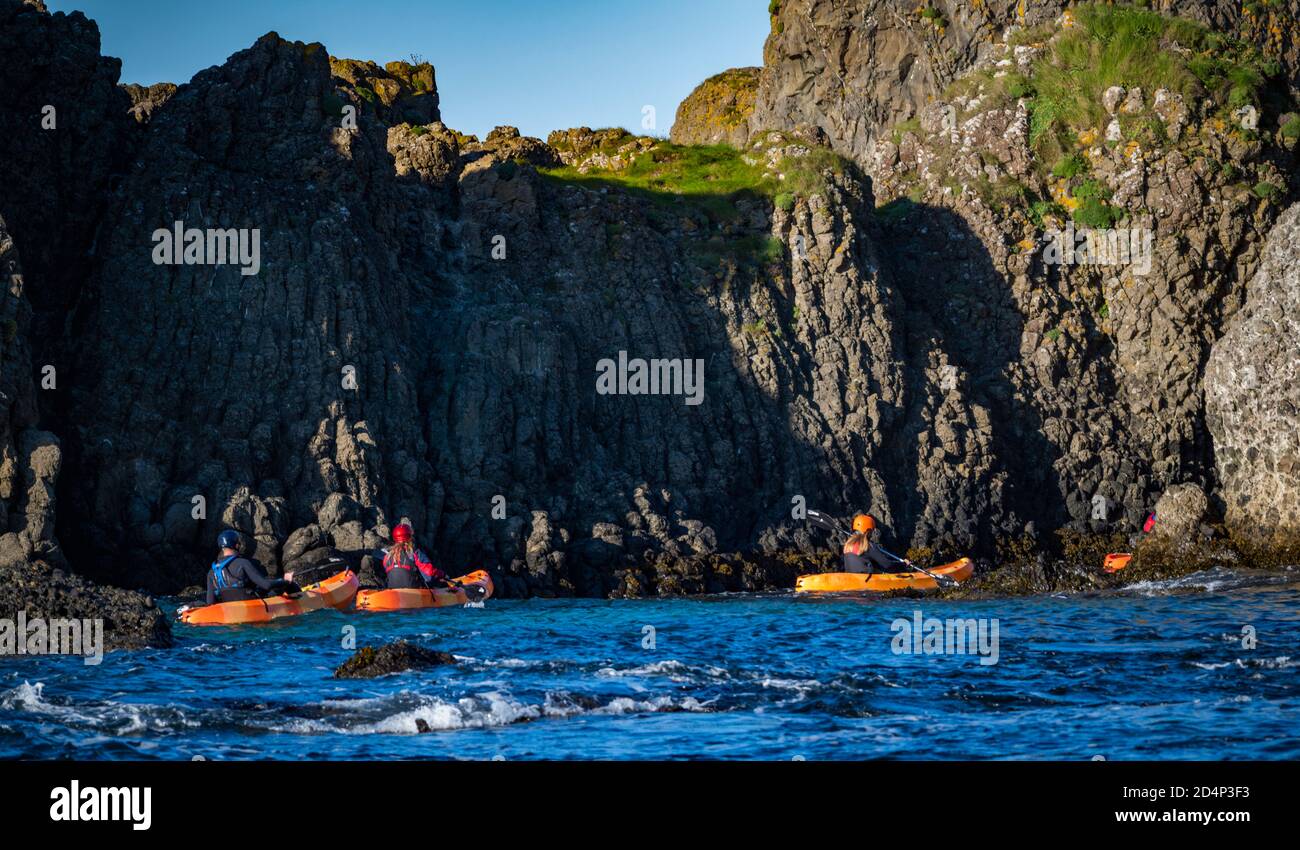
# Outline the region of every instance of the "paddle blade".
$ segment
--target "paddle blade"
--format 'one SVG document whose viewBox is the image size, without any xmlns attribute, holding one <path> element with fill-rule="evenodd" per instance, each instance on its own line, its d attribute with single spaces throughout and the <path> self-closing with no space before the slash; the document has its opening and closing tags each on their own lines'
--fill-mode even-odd
<svg viewBox="0 0 1300 850">
<path fill-rule="evenodd" d="M 843 534 L 846 533 L 837 521 L 822 512 L 814 510 L 806 510 L 806 517 L 810 523 L 829 532 Z"/>
</svg>

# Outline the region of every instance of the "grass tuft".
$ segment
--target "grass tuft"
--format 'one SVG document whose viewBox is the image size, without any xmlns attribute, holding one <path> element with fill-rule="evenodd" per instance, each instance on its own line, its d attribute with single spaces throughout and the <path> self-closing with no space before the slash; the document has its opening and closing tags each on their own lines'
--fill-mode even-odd
<svg viewBox="0 0 1300 850">
<path fill-rule="evenodd" d="M 1234 109 L 1247 104 L 1259 104 L 1266 80 L 1276 73 L 1276 65 L 1247 44 L 1225 37 L 1189 20 L 1165 17 L 1148 9 L 1124 5 L 1083 4 L 1076 9 L 1078 25 L 1051 41 L 1035 63 L 1032 83 L 1035 94 L 1031 106 L 1031 142 L 1049 162 L 1071 150 L 1077 130 L 1104 126 L 1110 119 L 1102 104 L 1103 93 L 1113 86 L 1142 87 L 1149 105 L 1153 91 L 1162 88 L 1181 94 L 1186 102 L 1210 96 L 1219 106 Z"/>
</svg>

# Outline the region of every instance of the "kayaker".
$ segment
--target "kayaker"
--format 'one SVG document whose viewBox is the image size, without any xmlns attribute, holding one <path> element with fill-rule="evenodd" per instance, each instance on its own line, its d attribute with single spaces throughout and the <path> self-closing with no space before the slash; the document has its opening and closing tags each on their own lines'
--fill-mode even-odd
<svg viewBox="0 0 1300 850">
<path fill-rule="evenodd" d="M 859 514 L 854 517 L 852 525 L 853 533 L 846 541 L 843 548 L 843 562 L 844 572 L 853 573 L 902 572 L 913 566 L 911 561 L 894 555 L 871 541 L 870 537 L 876 526 L 874 518 L 867 514 Z"/>
<path fill-rule="evenodd" d="M 226 529 L 218 535 L 217 544 L 220 549 L 218 560 L 213 563 L 207 577 L 206 604 L 211 605 L 217 602 L 233 602 L 259 598 L 275 593 L 287 593 L 302 592 L 298 586 L 289 581 L 269 579 L 257 561 L 240 555 L 238 550 L 240 535 L 236 530 Z"/>
<path fill-rule="evenodd" d="M 383 553 L 383 564 L 389 589 L 420 588 L 435 586 L 444 586 L 448 584 L 446 573 L 434 566 L 426 554 L 414 545 L 412 528 L 404 523 L 395 526 L 392 533 L 393 545 Z"/>
</svg>

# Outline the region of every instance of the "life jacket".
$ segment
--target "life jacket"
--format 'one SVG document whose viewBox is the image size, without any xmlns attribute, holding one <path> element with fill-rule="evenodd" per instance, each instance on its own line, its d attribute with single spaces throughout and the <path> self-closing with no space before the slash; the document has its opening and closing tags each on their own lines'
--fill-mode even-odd
<svg viewBox="0 0 1300 850">
<path fill-rule="evenodd" d="M 844 571 L 852 573 L 869 573 L 873 572 L 872 566 L 865 556 L 865 552 L 870 548 L 870 541 L 865 541 L 861 544 L 856 546 L 850 541 L 846 541 L 843 548 L 843 559 Z"/>
<path fill-rule="evenodd" d="M 412 549 L 395 559 L 391 551 L 385 552 L 383 563 L 386 574 L 395 569 L 415 570 L 420 562 L 420 552 L 412 547 Z"/>
<path fill-rule="evenodd" d="M 225 572 L 225 567 L 239 556 L 237 555 L 231 555 L 213 563 L 211 567 L 217 592 L 220 593 L 231 588 L 242 587 L 242 583 L 237 583 L 228 577 Z"/>
</svg>

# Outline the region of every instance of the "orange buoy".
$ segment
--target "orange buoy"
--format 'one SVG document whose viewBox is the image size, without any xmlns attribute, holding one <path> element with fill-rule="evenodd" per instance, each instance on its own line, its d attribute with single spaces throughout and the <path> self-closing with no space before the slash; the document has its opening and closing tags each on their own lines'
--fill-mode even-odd
<svg viewBox="0 0 1300 850">
<path fill-rule="evenodd" d="M 1133 556 L 1131 553 L 1112 553 L 1105 556 L 1103 567 L 1103 571 L 1107 573 L 1115 573 L 1127 567 Z"/>
</svg>

